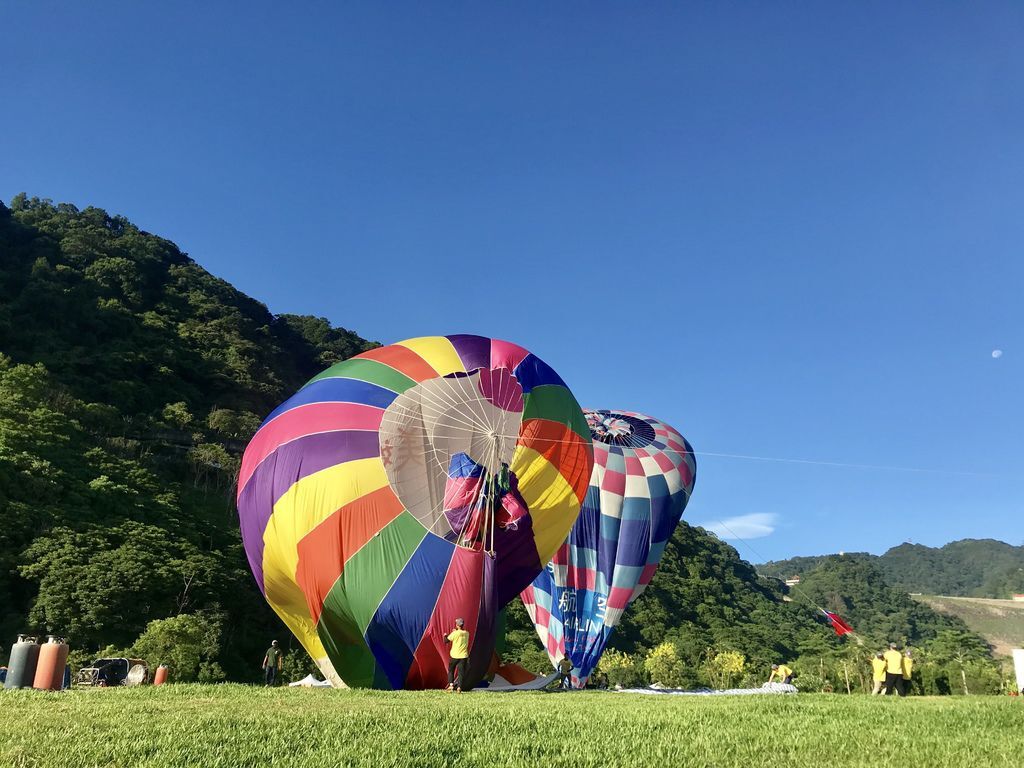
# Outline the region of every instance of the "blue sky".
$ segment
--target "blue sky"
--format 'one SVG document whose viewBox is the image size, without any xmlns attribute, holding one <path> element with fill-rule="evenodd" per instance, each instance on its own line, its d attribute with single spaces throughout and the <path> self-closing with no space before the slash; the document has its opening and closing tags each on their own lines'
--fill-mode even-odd
<svg viewBox="0 0 1024 768">
<path fill-rule="evenodd" d="M 315 313 L 381 342 L 434 333 L 470 332 L 516 340 L 553 364 L 585 405 L 645 411 L 680 428 L 698 451 L 698 483 L 686 518 L 709 526 L 725 520 L 748 560 L 843 550 L 882 551 L 905 540 L 937 545 L 964 536 L 1023 542 L 1024 220 L 1024 6 L 1017 3 L 921 4 L 587 3 L 271 3 L 35 3 L 7 4 L 0 17 L 0 198 L 19 192 L 108 209 L 172 240 L 210 270 L 279 312 Z M 871 466 L 840 466 L 755 460 L 735 455 Z"/>
</svg>

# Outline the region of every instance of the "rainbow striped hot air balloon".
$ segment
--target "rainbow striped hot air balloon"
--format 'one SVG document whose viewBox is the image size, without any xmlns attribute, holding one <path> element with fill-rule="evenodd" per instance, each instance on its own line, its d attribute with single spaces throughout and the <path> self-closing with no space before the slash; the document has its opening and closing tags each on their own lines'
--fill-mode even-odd
<svg viewBox="0 0 1024 768">
<path fill-rule="evenodd" d="M 362 353 L 319 374 L 269 416 L 247 447 L 242 461 L 237 498 L 243 542 L 254 575 L 267 600 L 335 685 L 397 689 L 443 687 L 447 681 L 447 649 L 444 639 L 456 618 L 463 618 L 472 638 L 466 686 L 482 678 L 493 653 L 496 612 L 532 581 L 565 538 L 580 509 L 593 466 L 593 449 L 586 420 L 575 398 L 553 369 L 518 345 L 477 336 L 455 335 L 414 339 Z"/>
<path fill-rule="evenodd" d="M 586 410 L 585 414 L 594 441 L 595 467 L 583 507 L 568 537 L 546 568 L 522 594 L 522 599 L 554 666 L 565 656 L 573 663 L 571 678 L 574 685 L 582 688 L 599 660 L 611 634 L 629 604 L 639 596 L 650 581 L 693 490 L 696 470 L 692 448 L 675 429 L 651 417 L 628 411 Z"/>
</svg>

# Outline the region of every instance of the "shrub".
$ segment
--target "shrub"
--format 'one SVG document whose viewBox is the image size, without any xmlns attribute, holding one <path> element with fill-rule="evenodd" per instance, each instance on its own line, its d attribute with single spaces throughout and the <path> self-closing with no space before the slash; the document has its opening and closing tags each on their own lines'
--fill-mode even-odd
<svg viewBox="0 0 1024 768">
<path fill-rule="evenodd" d="M 668 687 L 680 687 L 684 684 L 685 666 L 675 645 L 670 642 L 663 642 L 648 652 L 644 662 L 644 668 L 652 681 Z"/>
<path fill-rule="evenodd" d="M 600 659 L 597 670 L 607 676 L 609 686 L 633 687 L 644 683 L 644 665 L 640 657 L 613 650 L 606 650 Z"/>
<path fill-rule="evenodd" d="M 152 671 L 159 664 L 165 664 L 169 667 L 171 679 L 178 682 L 216 682 L 224 679 L 224 672 L 214 660 L 220 652 L 221 624 L 219 617 L 211 614 L 198 613 L 180 615 L 150 622 L 131 650 L 132 654 L 146 660 Z"/>
<path fill-rule="evenodd" d="M 745 657 L 737 651 L 723 651 L 709 657 L 705 665 L 707 675 L 713 687 L 720 689 L 732 688 L 735 683 L 743 677 L 745 666 Z"/>
</svg>

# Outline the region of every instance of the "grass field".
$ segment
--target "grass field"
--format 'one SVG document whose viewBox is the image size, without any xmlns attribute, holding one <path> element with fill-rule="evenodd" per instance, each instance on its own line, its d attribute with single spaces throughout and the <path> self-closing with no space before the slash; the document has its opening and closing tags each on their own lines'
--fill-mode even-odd
<svg viewBox="0 0 1024 768">
<path fill-rule="evenodd" d="M 953 597 L 922 595 L 914 598 L 941 612 L 957 616 L 963 620 L 971 629 L 985 637 L 998 655 L 1008 656 L 1011 648 L 1024 647 L 1024 603 L 996 599 Z"/>
<path fill-rule="evenodd" d="M 370 692 L 183 685 L 136 689 L 99 689 L 50 694 L 28 691 L 0 691 L 0 766 L 57 768 L 87 766 L 374 766 L 485 766 L 516 767 L 735 766 L 973 766 L 1013 765 L 1020 762 L 1024 701 L 1007 698 L 892 699 L 812 695 L 716 698 L 647 696 L 595 691 L 571 694 L 517 693 Z"/>
</svg>

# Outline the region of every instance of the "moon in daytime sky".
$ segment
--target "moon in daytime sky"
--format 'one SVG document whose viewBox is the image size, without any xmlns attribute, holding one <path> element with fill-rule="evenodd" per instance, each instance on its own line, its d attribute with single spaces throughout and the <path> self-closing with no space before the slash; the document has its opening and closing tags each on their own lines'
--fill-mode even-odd
<svg viewBox="0 0 1024 768">
<path fill-rule="evenodd" d="M 1004 352 L 1000 349 L 994 349 L 991 354 L 992 358 L 997 359 L 1001 357 L 1003 353 Z"/>
</svg>

